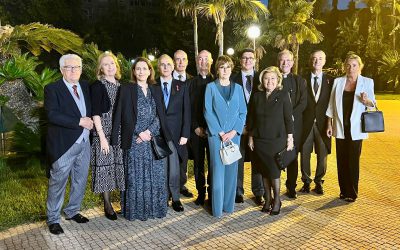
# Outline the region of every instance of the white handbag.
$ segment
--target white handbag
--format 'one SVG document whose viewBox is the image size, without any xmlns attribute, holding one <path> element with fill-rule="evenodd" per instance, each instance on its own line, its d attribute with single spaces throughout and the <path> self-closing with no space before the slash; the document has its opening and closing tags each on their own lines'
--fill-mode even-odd
<svg viewBox="0 0 400 250">
<path fill-rule="evenodd" d="M 225 143 L 221 141 L 220 155 L 222 162 L 225 165 L 229 165 L 237 161 L 242 158 L 242 156 L 240 152 L 239 146 L 231 141 L 229 141 Z"/>
</svg>

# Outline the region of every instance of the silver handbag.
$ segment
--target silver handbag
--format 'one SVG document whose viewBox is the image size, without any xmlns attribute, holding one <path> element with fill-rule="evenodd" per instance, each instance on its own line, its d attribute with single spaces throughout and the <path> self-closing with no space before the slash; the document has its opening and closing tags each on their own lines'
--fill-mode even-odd
<svg viewBox="0 0 400 250">
<path fill-rule="evenodd" d="M 220 155 L 222 162 L 225 165 L 229 165 L 237 161 L 242 158 L 242 156 L 240 152 L 239 146 L 231 141 L 229 141 L 225 143 L 221 141 Z"/>
</svg>

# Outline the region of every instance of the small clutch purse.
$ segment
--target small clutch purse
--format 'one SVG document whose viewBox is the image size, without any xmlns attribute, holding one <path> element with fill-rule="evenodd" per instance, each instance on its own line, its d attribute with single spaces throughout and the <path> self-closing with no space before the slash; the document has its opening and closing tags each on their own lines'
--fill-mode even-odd
<svg viewBox="0 0 400 250">
<path fill-rule="evenodd" d="M 242 158 L 242 156 L 240 152 L 239 146 L 231 141 L 226 142 L 228 143 L 221 142 L 220 156 L 222 161 L 224 165 L 229 165 L 237 161 Z"/>
<path fill-rule="evenodd" d="M 289 164 L 295 160 L 296 160 L 297 156 L 296 148 L 294 147 L 291 151 L 287 151 L 287 150 L 286 146 L 284 149 L 277 153 L 276 152 L 275 159 L 279 169 L 285 171 L 285 170 Z"/>
<path fill-rule="evenodd" d="M 162 159 L 172 154 L 172 152 L 169 147 L 166 141 L 163 136 L 159 135 L 157 136 L 152 136 L 151 141 L 151 145 L 153 149 L 155 157 L 158 160 Z"/>
</svg>

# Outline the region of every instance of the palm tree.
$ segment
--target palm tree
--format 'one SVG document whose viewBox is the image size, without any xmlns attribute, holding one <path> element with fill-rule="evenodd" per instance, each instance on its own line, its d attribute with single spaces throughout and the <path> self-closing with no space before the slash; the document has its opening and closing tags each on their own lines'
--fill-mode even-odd
<svg viewBox="0 0 400 250">
<path fill-rule="evenodd" d="M 169 0 L 170 5 L 174 8 L 176 12 L 175 15 L 176 15 L 180 12 L 183 17 L 188 16 L 192 18 L 194 34 L 194 42 L 195 58 L 197 58 L 198 52 L 198 28 L 197 17 L 199 9 L 200 3 L 205 2 L 201 0 Z"/>
<path fill-rule="evenodd" d="M 5 59 L 15 55 L 20 55 L 23 47 L 36 56 L 40 55 L 43 50 L 49 52 L 55 49 L 58 53 L 62 54 L 70 50 L 77 52 L 81 51 L 83 40 L 77 35 L 67 30 L 55 28 L 51 25 L 36 23 L 32 23 L 24 25 L 17 25 L 13 27 L 9 25 L 0 26 L 0 63 Z"/>
<path fill-rule="evenodd" d="M 390 50 L 385 52 L 384 53 L 381 59 L 377 62 L 381 65 L 378 68 L 379 73 L 388 84 L 392 84 L 396 93 L 400 93 L 400 54 L 395 50 Z"/>
<path fill-rule="evenodd" d="M 258 20 L 258 15 L 264 15 L 268 13 L 266 6 L 260 1 L 256 0 L 212 0 L 205 2 L 201 3 L 199 7 L 199 14 L 213 19 L 215 23 L 217 29 L 216 36 L 216 41 L 219 47 L 219 55 L 223 55 L 224 44 L 223 46 L 224 39 L 223 26 L 225 21 L 230 19 L 235 20 L 244 20 L 249 19 Z"/>
<path fill-rule="evenodd" d="M 281 49 L 291 49 L 294 55 L 294 61 L 293 72 L 297 74 L 298 68 L 298 57 L 300 45 L 307 41 L 314 44 L 319 43 L 323 40 L 323 34 L 315 27 L 318 25 L 324 24 L 324 22 L 320 20 L 312 18 L 314 3 L 315 5 L 316 0 L 311 2 L 304 0 L 299 0 L 293 1 L 287 0 L 276 3 L 276 9 L 272 10 L 273 16 L 265 21 L 263 26 L 264 34 L 259 38 L 262 43 L 270 44 Z"/>
</svg>

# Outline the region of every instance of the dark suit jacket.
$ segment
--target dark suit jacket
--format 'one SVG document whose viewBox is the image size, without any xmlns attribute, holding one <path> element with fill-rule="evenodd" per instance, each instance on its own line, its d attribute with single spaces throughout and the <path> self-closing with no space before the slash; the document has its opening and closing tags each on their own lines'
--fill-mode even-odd
<svg viewBox="0 0 400 250">
<path fill-rule="evenodd" d="M 138 84 L 134 83 L 130 83 L 128 84 L 122 84 L 120 88 L 117 107 L 114 116 L 113 124 L 112 128 L 111 143 L 113 145 L 118 145 L 118 141 L 119 127 L 121 130 L 121 148 L 126 150 L 131 148 L 132 141 L 137 117 L 137 104 Z M 164 109 L 164 105 L 162 97 L 162 93 L 160 89 L 155 85 L 149 84 L 149 89 L 154 99 L 156 104 L 157 114 L 160 121 L 161 129 L 160 134 L 162 134 L 167 141 L 171 140 L 171 136 L 166 124 L 166 119 Z"/>
<path fill-rule="evenodd" d="M 303 123 L 302 140 L 302 144 L 304 143 L 313 126 L 315 119 L 319 131 L 329 153 L 331 152 L 331 139 L 327 137 L 326 132 L 326 116 L 325 114 L 328 106 L 333 83 L 333 79 L 329 75 L 323 74 L 322 77 L 321 89 L 319 98 L 316 103 L 314 95 L 311 85 L 312 86 L 313 82 L 311 82 L 311 73 L 304 77 L 307 82 L 307 104 L 305 109 L 303 113 Z"/>
<path fill-rule="evenodd" d="M 48 123 L 46 145 L 46 150 L 48 162 L 50 165 L 56 161 L 72 146 L 82 133 L 84 128 L 79 126 L 80 118 L 82 117 L 78 107 L 63 80 L 62 79 L 48 85 L 44 89 L 44 106 L 46 111 Z M 86 117 L 91 117 L 91 100 L 89 90 L 89 86 L 87 82 L 81 81 L 79 82 L 84 96 L 86 108 Z"/>
<path fill-rule="evenodd" d="M 293 109 L 294 125 L 294 142 L 297 151 L 301 151 L 302 129 L 303 118 L 302 116 L 307 104 L 307 98 L 306 81 L 300 76 L 290 73 L 285 79 L 284 77 L 282 82 L 283 86 L 283 90 L 288 92 L 290 97 Z"/>
<path fill-rule="evenodd" d="M 204 117 L 204 107 L 205 93 L 206 87 L 208 83 L 213 81 L 213 77 L 210 73 L 204 80 L 201 75 L 199 75 L 191 79 L 190 84 L 190 91 L 191 113 L 191 130 L 193 133 L 195 129 L 199 127 L 206 129 L 207 125 L 206 121 Z"/>
<path fill-rule="evenodd" d="M 189 139 L 190 135 L 191 119 L 190 115 L 191 109 L 190 104 L 189 89 L 187 85 L 183 82 L 178 80 L 173 79 L 172 81 L 170 97 L 168 106 L 165 111 L 166 119 L 166 123 L 168 128 L 171 133 L 172 140 L 177 150 L 181 160 L 186 160 L 188 156 L 187 148 L 186 145 L 179 145 L 179 141 L 180 137 L 184 137 Z M 162 95 L 161 85 L 160 78 L 156 80 L 158 88 Z"/>
</svg>

